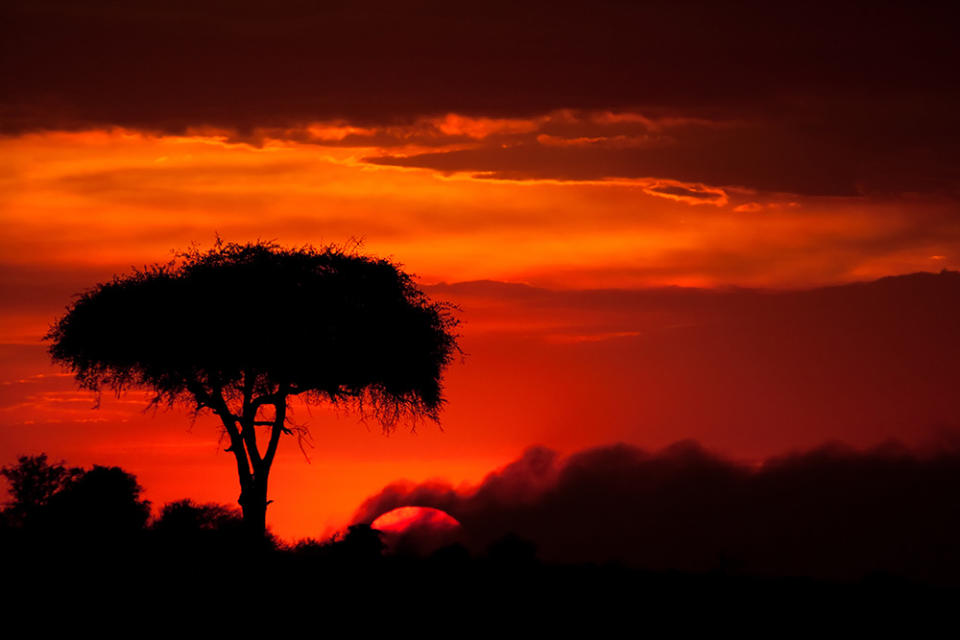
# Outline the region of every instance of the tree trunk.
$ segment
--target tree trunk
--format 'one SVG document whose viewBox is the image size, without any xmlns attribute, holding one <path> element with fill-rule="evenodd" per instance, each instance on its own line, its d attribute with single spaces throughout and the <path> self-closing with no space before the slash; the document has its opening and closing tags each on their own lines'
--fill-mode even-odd
<svg viewBox="0 0 960 640">
<path fill-rule="evenodd" d="M 258 548 L 265 546 L 266 538 L 266 531 L 267 485 L 266 479 L 260 480 L 252 478 L 242 490 L 238 501 L 241 507 L 244 527 L 251 546 Z"/>
</svg>

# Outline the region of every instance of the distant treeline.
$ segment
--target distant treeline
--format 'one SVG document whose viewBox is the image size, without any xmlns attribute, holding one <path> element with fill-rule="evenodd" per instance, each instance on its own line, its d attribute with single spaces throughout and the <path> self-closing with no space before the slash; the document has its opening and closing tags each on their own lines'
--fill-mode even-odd
<svg viewBox="0 0 960 640">
<path fill-rule="evenodd" d="M 569 623 L 603 625 L 637 616 L 678 616 L 671 624 L 700 626 L 714 624 L 712 615 L 743 616 L 757 622 L 770 615 L 803 615 L 805 620 L 894 602 L 897 612 L 918 605 L 941 613 L 954 596 L 953 589 L 880 572 L 854 581 L 832 581 L 786 576 L 760 576 L 728 571 L 644 570 L 615 563 L 543 563 L 533 541 L 508 533 L 479 551 L 455 542 L 425 554 L 386 553 L 381 533 L 361 523 L 328 540 L 285 544 L 269 535 L 253 547 L 237 509 L 217 504 L 198 504 L 186 499 L 166 504 L 154 518 L 134 476 L 117 467 L 72 468 L 40 456 L 22 458 L 1 470 L 9 482 L 11 498 L 0 516 L 0 558 L 6 583 L 15 587 L 6 603 L 9 607 L 67 605 L 82 616 L 103 616 L 119 625 L 140 624 L 149 617 L 224 612 L 224 623 L 243 625 L 241 612 L 262 623 L 277 611 L 341 615 L 364 625 L 421 610 L 432 620 L 473 626 L 513 617 L 555 628 Z M 684 611 L 692 606 L 698 613 L 691 618 Z"/>
</svg>

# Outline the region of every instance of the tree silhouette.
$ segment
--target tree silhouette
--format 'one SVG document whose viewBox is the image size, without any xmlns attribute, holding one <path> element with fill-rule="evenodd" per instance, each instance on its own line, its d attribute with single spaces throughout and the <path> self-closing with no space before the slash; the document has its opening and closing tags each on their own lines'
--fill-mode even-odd
<svg viewBox="0 0 960 640">
<path fill-rule="evenodd" d="M 89 470 L 76 467 L 66 467 L 62 462 L 50 464 L 45 453 L 37 456 L 20 456 L 16 465 L 4 466 L 0 472 L 10 483 L 11 500 L 4 514 L 21 550 L 41 550 L 45 554 L 84 549 L 84 553 L 95 550 L 115 552 L 137 540 L 150 516 L 150 502 L 140 498 L 142 490 L 135 477 L 120 468 L 95 465 Z"/>
<path fill-rule="evenodd" d="M 45 453 L 35 456 L 20 456 L 16 465 L 10 465 L 0 468 L 0 474 L 8 480 L 11 498 L 7 510 L 7 514 L 15 524 L 22 525 L 35 518 L 40 510 L 47 506 L 52 498 L 82 476 L 83 468 L 67 468 L 63 462 L 50 464 Z"/>
<path fill-rule="evenodd" d="M 116 466 L 111 467 L 94 464 L 91 470 L 83 471 L 75 480 L 53 495 L 42 512 L 41 526 L 49 534 L 57 536 L 69 535 L 73 544 L 83 544 L 106 548 L 117 544 L 130 542 L 142 532 L 150 516 L 150 502 L 140 498 L 143 491 L 135 476 Z"/>
<path fill-rule="evenodd" d="M 296 395 L 311 403 L 348 403 L 389 430 L 402 419 L 436 419 L 443 402 L 441 376 L 457 349 L 452 305 L 430 301 L 394 263 L 331 247 L 286 249 L 271 243 L 218 243 L 206 252 L 194 249 L 180 254 L 169 264 L 151 266 L 94 286 L 75 300 L 47 335 L 52 359 L 73 371 L 80 386 L 92 390 L 111 389 L 118 393 L 133 386 L 153 390 L 153 404 L 187 403 L 195 412 L 210 411 L 219 416 L 235 458 L 240 487 L 239 501 L 247 530 L 262 539 L 265 529 L 268 478 L 281 436 L 299 431 L 288 420 L 288 401 Z"/>
</svg>

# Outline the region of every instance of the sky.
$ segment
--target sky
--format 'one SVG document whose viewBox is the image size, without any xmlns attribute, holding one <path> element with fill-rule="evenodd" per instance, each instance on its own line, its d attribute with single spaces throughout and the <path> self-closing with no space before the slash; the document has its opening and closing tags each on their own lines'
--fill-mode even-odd
<svg viewBox="0 0 960 640">
<path fill-rule="evenodd" d="M 431 297 L 459 304 L 464 356 L 449 366 L 442 423 L 389 434 L 342 411 L 294 406 L 295 419 L 311 427 L 312 446 L 284 441 L 272 477 L 269 523 L 283 537 L 321 536 L 352 520 L 363 501 L 397 480 L 471 486 L 539 444 L 563 455 L 618 443 L 655 451 L 686 439 L 745 464 L 835 440 L 869 448 L 893 438 L 916 447 L 938 442 L 957 429 L 957 340 L 953 324 L 960 298 L 960 142 L 955 8 L 879 3 L 809 4 L 656 2 L 397 3 L 77 1 L 15 0 L 2 9 L 0 125 L 0 464 L 39 451 L 72 464 L 117 464 L 136 474 L 155 506 L 184 497 L 232 504 L 237 484 L 213 419 L 179 410 L 146 412 L 142 393 L 95 401 L 50 363 L 42 337 L 78 292 L 132 268 L 171 260 L 176 250 L 263 239 L 290 246 L 335 244 L 401 262 Z"/>
</svg>

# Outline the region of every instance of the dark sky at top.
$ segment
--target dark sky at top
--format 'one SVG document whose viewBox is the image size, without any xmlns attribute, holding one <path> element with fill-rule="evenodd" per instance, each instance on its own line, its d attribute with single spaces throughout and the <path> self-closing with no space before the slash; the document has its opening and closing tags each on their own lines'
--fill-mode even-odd
<svg viewBox="0 0 960 640">
<path fill-rule="evenodd" d="M 170 133 L 208 125 L 243 134 L 264 127 L 297 127 L 313 121 L 337 119 L 360 124 L 406 123 L 421 116 L 448 113 L 505 117 L 529 116 L 561 109 L 634 110 L 647 116 L 701 118 L 728 128 L 689 134 L 671 155 L 604 150 L 569 161 L 554 151 L 546 160 L 522 145 L 506 154 L 487 149 L 457 155 L 437 154 L 384 162 L 452 171 L 477 171 L 513 177 L 593 178 L 601 166 L 602 177 L 648 175 L 664 164 L 675 179 L 813 195 L 853 195 L 866 191 L 957 193 L 958 169 L 955 158 L 959 82 L 955 11 L 945 3 L 913 5 L 870 2 L 848 3 L 543 2 L 470 4 L 441 2 L 280 2 L 70 1 L 30 0 L 9 3 L 3 23 L 1 127 L 8 133 L 45 129 L 117 126 Z"/>
<path fill-rule="evenodd" d="M 834 101 L 848 105 L 881 100 L 890 116 L 911 106 L 931 108 L 955 98 L 960 82 L 953 68 L 957 52 L 954 13 L 945 3 L 924 6 L 870 2 L 788 4 L 761 2 L 723 3 L 659 2 L 500 2 L 477 4 L 426 2 L 280 2 L 66 1 L 33 0 L 9 4 L 4 27 L 7 129 L 70 125 L 113 124 L 174 129 L 190 125 L 255 126 L 337 117 L 378 121 L 450 111 L 506 115 L 531 114 L 558 108 L 646 108 L 688 113 L 763 116 L 773 104 L 799 113 Z"/>
</svg>

